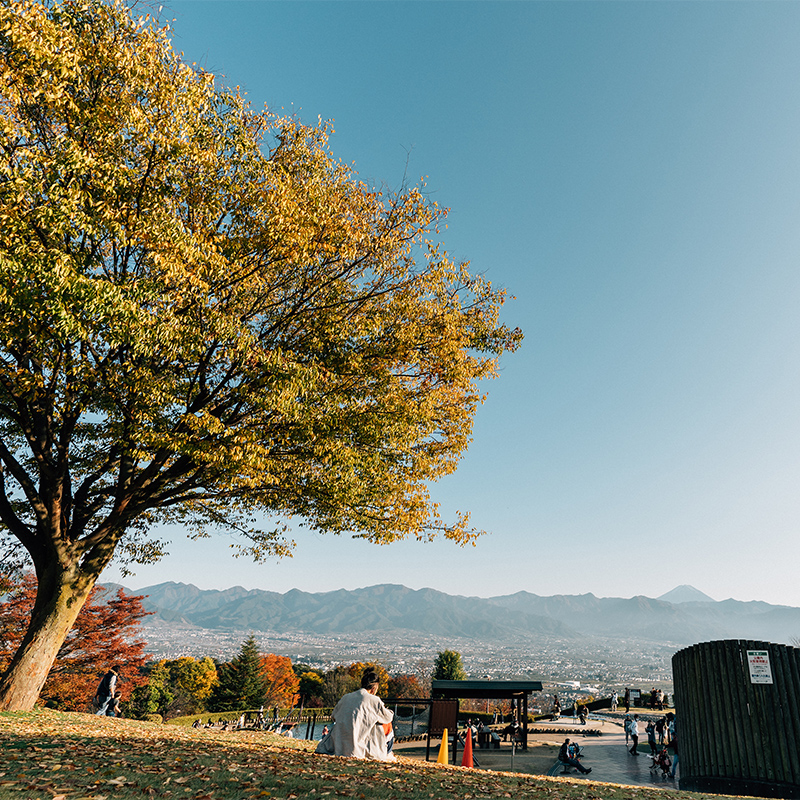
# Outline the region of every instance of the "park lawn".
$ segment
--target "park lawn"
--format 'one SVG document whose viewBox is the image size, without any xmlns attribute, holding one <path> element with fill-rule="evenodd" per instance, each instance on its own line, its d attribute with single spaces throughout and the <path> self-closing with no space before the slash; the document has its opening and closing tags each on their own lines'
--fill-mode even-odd
<svg viewBox="0 0 800 800">
<path fill-rule="evenodd" d="M 314 755 L 312 742 L 288 739 L 261 732 L 223 732 L 44 710 L 0 714 L 0 800 L 122 800 L 130 798 L 188 798 L 192 800 L 247 800 L 251 798 L 285 799 L 354 798 L 358 800 L 426 800 L 442 798 L 539 798 L 550 800 L 698 800 L 715 796 L 671 791 L 667 799 L 663 790 L 600 783 L 475 770 L 426 763 L 404 758 L 389 764 Z"/>
</svg>

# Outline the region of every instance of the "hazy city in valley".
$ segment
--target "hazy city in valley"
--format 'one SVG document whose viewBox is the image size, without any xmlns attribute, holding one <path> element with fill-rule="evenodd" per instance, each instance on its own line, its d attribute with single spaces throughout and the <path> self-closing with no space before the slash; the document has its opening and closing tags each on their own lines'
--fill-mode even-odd
<svg viewBox="0 0 800 800">
<path fill-rule="evenodd" d="M 607 696 L 613 689 L 627 686 L 661 688 L 670 695 L 672 691 L 671 658 L 677 647 L 634 639 L 627 640 L 589 639 L 582 641 L 547 639 L 503 646 L 472 639 L 407 638 L 387 633 L 357 635 L 281 634 L 262 632 L 255 635 L 261 651 L 290 657 L 293 663 L 303 663 L 326 670 L 356 661 L 379 661 L 391 672 L 415 672 L 420 668 L 429 672 L 437 652 L 446 647 L 461 652 L 467 673 L 472 677 L 541 680 L 545 685 L 545 698 L 551 688 L 569 701 L 590 694 L 595 697 Z M 149 649 L 157 659 L 209 655 L 220 660 L 229 660 L 235 655 L 250 631 L 198 629 L 186 625 L 156 622 L 145 626 Z M 533 710 L 540 699 L 535 696 Z"/>
</svg>

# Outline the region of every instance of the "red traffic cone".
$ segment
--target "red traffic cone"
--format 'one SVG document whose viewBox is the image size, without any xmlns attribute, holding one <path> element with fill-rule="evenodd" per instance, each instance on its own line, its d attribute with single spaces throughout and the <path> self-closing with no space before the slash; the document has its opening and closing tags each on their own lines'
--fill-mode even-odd
<svg viewBox="0 0 800 800">
<path fill-rule="evenodd" d="M 471 728 L 468 728 L 466 736 L 464 750 L 462 760 L 462 767 L 474 768 L 473 760 Z"/>
</svg>

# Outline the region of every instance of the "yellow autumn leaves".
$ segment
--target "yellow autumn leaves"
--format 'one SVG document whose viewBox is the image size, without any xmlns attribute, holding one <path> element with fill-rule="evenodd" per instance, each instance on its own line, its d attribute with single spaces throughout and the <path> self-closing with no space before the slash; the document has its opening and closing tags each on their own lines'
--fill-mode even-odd
<svg viewBox="0 0 800 800">
<path fill-rule="evenodd" d="M 54 480 L 53 496 L 71 492 L 68 509 L 18 513 L 21 520 L 70 539 L 74 558 L 81 558 L 105 536 L 114 543 L 138 522 L 178 517 L 201 526 L 229 525 L 246 532 L 253 557 L 284 551 L 285 543 L 274 531 L 258 530 L 253 512 L 302 516 L 320 530 L 354 533 L 379 542 L 440 532 L 462 543 L 473 537 L 464 520 L 440 521 L 427 483 L 453 469 L 468 444 L 480 378 L 493 376 L 498 355 L 517 346 L 522 335 L 498 322 L 504 294 L 449 259 L 435 239 L 445 212 L 427 200 L 420 186 L 381 192 L 367 186 L 329 153 L 329 128 L 252 110 L 237 92 L 183 63 L 170 46 L 170 31 L 148 18 L 134 19 L 122 1 L 48 2 L 13 0 L 0 8 L 0 225 L 0 394 L 6 450 L 36 486 Z M 30 436 L 34 418 L 40 421 L 41 435 Z"/>
</svg>

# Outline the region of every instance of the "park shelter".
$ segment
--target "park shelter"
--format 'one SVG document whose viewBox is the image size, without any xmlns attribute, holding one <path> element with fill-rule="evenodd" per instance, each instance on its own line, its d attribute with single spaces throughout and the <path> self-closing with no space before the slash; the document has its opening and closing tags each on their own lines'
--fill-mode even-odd
<svg viewBox="0 0 800 800">
<path fill-rule="evenodd" d="M 448 680 L 432 680 L 432 695 L 434 703 L 439 700 L 455 701 L 455 708 L 457 716 L 457 701 L 461 699 L 494 699 L 511 701 L 514 716 L 522 725 L 522 748 L 527 750 L 528 730 L 528 694 L 542 691 L 542 683 L 538 681 L 467 680 L 458 681 Z"/>
</svg>

